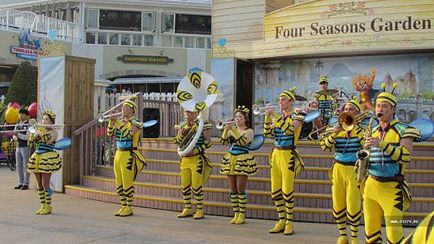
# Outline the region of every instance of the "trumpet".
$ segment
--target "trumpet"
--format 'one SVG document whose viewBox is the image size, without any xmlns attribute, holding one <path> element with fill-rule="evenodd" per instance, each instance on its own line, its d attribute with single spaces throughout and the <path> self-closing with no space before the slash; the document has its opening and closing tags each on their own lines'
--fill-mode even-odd
<svg viewBox="0 0 434 244">
<path fill-rule="evenodd" d="M 59 129 L 64 128 L 65 125 L 63 124 L 41 124 L 37 123 L 35 124 L 28 129 L 31 134 L 32 132 L 32 134 L 36 132 L 38 128 L 54 128 Z"/>
<path fill-rule="evenodd" d="M 313 138 L 314 134 L 320 133 L 320 139 L 321 138 L 327 136 L 334 131 L 332 130 L 329 131 L 325 129 L 329 128 L 336 127 L 337 123 L 343 130 L 347 131 L 351 131 L 355 126 L 358 123 L 362 120 L 371 116 L 371 112 L 368 110 L 362 113 L 355 116 L 354 116 L 347 112 L 342 112 L 339 116 L 337 121 L 335 121 L 328 125 L 326 125 L 315 130 L 311 132 L 308 136 L 311 140 L 315 140 Z M 320 132 L 324 130 L 326 130 L 326 132 L 321 133 Z"/>
<path fill-rule="evenodd" d="M 235 124 L 235 121 L 234 120 L 230 120 L 225 122 L 221 121 L 217 121 L 216 126 L 216 128 L 220 130 L 224 129 L 224 126 L 227 124 Z"/>
<path fill-rule="evenodd" d="M 257 105 L 253 105 L 252 109 L 253 111 L 252 113 L 255 115 L 261 115 L 265 114 L 266 110 L 269 108 L 275 108 L 273 109 L 279 108 L 279 105 L 273 104 L 271 105 L 261 106 Z"/>
<path fill-rule="evenodd" d="M 98 118 L 98 122 L 102 123 L 103 122 L 108 119 L 112 117 L 118 116 L 122 115 L 122 112 L 116 112 L 118 113 L 110 114 L 103 114 Z"/>
</svg>

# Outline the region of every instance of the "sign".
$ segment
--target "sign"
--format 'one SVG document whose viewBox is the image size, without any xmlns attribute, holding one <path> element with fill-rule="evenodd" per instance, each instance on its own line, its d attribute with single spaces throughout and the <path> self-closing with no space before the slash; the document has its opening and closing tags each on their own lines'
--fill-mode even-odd
<svg viewBox="0 0 434 244">
<path fill-rule="evenodd" d="M 236 55 L 236 51 L 232 49 L 229 49 L 226 47 L 225 46 L 227 42 L 226 38 L 221 38 L 216 42 L 220 45 L 217 47 L 213 47 L 212 54 L 212 58 L 224 58 L 235 57 Z"/>
<path fill-rule="evenodd" d="M 31 32 L 29 31 L 24 31 L 19 34 L 19 46 L 11 46 L 10 48 L 10 52 L 14 54 L 19 58 L 30 60 L 36 60 L 38 56 L 42 51 L 40 42 L 41 38 L 37 38 L 33 37 Z"/>
<path fill-rule="evenodd" d="M 125 63 L 131 63 L 150 64 L 166 64 L 174 62 L 174 59 L 170 58 L 166 56 L 155 56 L 137 55 L 122 55 L 124 56 L 117 57 L 117 60 L 122 62 Z"/>
<path fill-rule="evenodd" d="M 432 49 L 434 45 L 434 1 L 430 0 L 367 0 L 363 1 L 333 0 L 318 0 L 305 2 L 289 6 L 267 14 L 264 18 L 264 39 L 253 41 L 251 58 L 263 58 L 306 55 L 332 54 L 347 55 L 355 52 L 362 53 L 376 53 L 380 51 L 400 51 Z"/>
</svg>

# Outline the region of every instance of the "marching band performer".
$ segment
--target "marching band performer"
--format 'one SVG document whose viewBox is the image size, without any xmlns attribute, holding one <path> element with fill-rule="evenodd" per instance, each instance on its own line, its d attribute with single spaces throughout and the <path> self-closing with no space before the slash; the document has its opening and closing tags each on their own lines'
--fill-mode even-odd
<svg viewBox="0 0 434 244">
<path fill-rule="evenodd" d="M 226 122 L 225 127 L 221 136 L 221 142 L 223 145 L 231 143 L 232 145 L 228 153 L 223 157 L 221 165 L 220 173 L 228 176 L 228 183 L 231 189 L 230 200 L 233 208 L 234 216 L 230 223 L 233 224 L 244 224 L 247 199 L 245 191 L 248 176 L 256 173 L 258 169 L 254 156 L 250 153 L 247 147 L 252 141 L 254 136 L 254 132 L 249 126 L 249 119 L 248 115 L 250 111 L 244 106 L 238 106 L 234 111 L 234 121 L 236 126 L 234 127 L 231 122 Z"/>
<path fill-rule="evenodd" d="M 318 101 L 319 105 L 319 109 L 321 113 L 322 125 L 327 125 L 330 119 L 333 115 L 333 109 L 334 111 L 333 105 L 334 97 L 337 93 L 333 94 L 332 93 L 328 88 L 328 79 L 327 75 L 324 75 L 320 77 L 319 83 L 321 90 L 313 94 L 314 98 Z"/>
<path fill-rule="evenodd" d="M 34 153 L 30 157 L 28 165 L 28 172 L 34 172 L 37 181 L 39 200 L 40 198 L 41 208 L 35 213 L 38 215 L 46 215 L 52 212 L 50 188 L 50 180 L 52 173 L 59 170 L 63 164 L 59 154 L 54 150 L 54 146 L 57 139 L 58 135 L 55 129 L 42 126 L 37 128 L 35 133 L 30 134 L 28 143 L 36 145 Z M 47 125 L 54 124 L 56 115 L 52 110 L 47 110 L 43 113 L 42 122 L 43 125 Z"/>
<path fill-rule="evenodd" d="M 189 217 L 193 215 L 191 200 L 192 196 L 190 195 L 193 193 L 197 202 L 197 207 L 196 212 L 193 217 L 195 219 L 200 219 L 204 218 L 203 203 L 203 186 L 207 181 L 211 171 L 210 161 L 205 154 L 205 150 L 211 146 L 211 134 L 210 129 L 213 126 L 208 122 L 206 122 L 203 130 L 192 152 L 181 158 L 180 168 L 181 172 L 181 184 L 183 197 L 185 206 L 182 212 L 176 217 L 181 218 Z M 177 135 L 174 139 L 175 143 L 179 145 L 188 139 L 190 133 L 195 131 L 198 126 L 198 121 L 197 119 L 198 113 L 196 112 L 184 110 L 184 114 L 185 122 L 178 131 Z"/>
<path fill-rule="evenodd" d="M 121 204 L 120 208 L 114 215 L 116 216 L 125 217 L 133 215 L 132 202 L 133 201 L 134 189 L 133 181 L 136 179 L 137 175 L 143 168 L 146 164 L 144 156 L 139 152 L 137 148 L 140 138 L 140 131 L 144 124 L 133 116 L 137 107 L 132 98 L 130 98 L 123 102 L 122 109 L 122 118 L 118 118 L 115 116 L 110 116 L 106 135 L 111 136 L 115 135 L 117 149 L 114 158 L 114 172 L 117 194 L 119 197 Z"/>
<path fill-rule="evenodd" d="M 356 126 L 350 131 L 345 131 L 339 126 L 330 129 L 326 131 L 326 135 L 321 139 L 320 146 L 325 151 L 331 151 L 335 149 L 334 161 L 331 170 L 332 191 L 333 215 L 336 221 L 340 235 L 337 242 L 339 244 L 348 243 L 346 224 L 348 218 L 351 228 L 351 243 L 358 243 L 358 228 L 361 216 L 361 194 L 354 170 L 354 166 L 357 159 L 356 153 L 362 148 L 363 136 L 363 131 L 354 120 Z M 355 99 L 347 101 L 342 110 L 354 117 L 360 113 L 361 109 L 361 104 Z"/>
<path fill-rule="evenodd" d="M 304 166 L 301 158 L 296 148 L 304 117 L 305 114 L 298 110 L 291 112 L 293 104 L 296 99 L 294 92 L 295 88 L 282 92 L 279 97 L 279 107 L 283 114 L 280 116 L 275 112 L 273 108 L 267 108 L 265 115 L 264 128 L 263 132 L 266 137 L 274 137 L 274 147 L 270 155 L 271 175 L 271 184 L 272 198 L 274 201 L 278 212 L 279 220 L 272 229 L 269 230 L 270 233 L 278 233 L 283 231 L 285 235 L 290 235 L 294 232 L 292 223 L 294 202 L 294 183 L 296 175 L 301 171 Z"/>
<path fill-rule="evenodd" d="M 393 93 L 396 86 L 396 82 L 391 93 L 384 91 L 376 97 L 375 111 L 380 124 L 372 129 L 372 135 L 365 139 L 366 146 L 370 149 L 369 167 L 368 169 L 369 175 L 365 183 L 363 195 L 363 203 L 365 224 L 366 240 L 367 243 L 382 243 L 381 230 L 381 219 L 384 215 L 388 243 L 399 243 L 404 239 L 401 221 L 404 213 L 409 207 L 411 199 L 409 187 L 404 178 L 404 173 L 406 165 L 410 162 L 410 156 L 413 150 L 413 141 L 421 136 L 418 129 L 409 126 L 398 121 L 395 117 L 395 113 L 397 100 Z"/>
</svg>

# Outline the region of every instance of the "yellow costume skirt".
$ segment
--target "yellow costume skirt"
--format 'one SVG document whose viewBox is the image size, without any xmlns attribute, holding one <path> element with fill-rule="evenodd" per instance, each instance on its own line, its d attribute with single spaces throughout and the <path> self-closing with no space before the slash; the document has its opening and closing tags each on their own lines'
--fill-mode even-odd
<svg viewBox="0 0 434 244">
<path fill-rule="evenodd" d="M 229 153 L 226 153 L 222 160 L 221 164 L 220 173 L 226 175 L 253 175 L 257 173 L 258 169 L 257 163 L 253 155 L 249 153 L 242 154 L 238 155 L 234 155 L 228 152 Z"/>
<path fill-rule="evenodd" d="M 28 172 L 41 173 L 51 173 L 59 170 L 62 166 L 62 160 L 58 152 L 54 151 L 48 151 L 50 152 L 46 152 L 38 154 L 39 153 L 34 152 L 29 159 L 28 166 Z"/>
</svg>

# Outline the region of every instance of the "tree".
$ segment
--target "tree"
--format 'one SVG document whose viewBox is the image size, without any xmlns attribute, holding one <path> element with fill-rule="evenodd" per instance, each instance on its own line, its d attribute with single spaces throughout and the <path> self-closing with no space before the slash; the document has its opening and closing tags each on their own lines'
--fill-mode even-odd
<svg viewBox="0 0 434 244">
<path fill-rule="evenodd" d="M 33 102 L 37 100 L 37 74 L 33 66 L 27 61 L 23 61 L 18 67 L 12 79 L 11 85 L 8 90 L 5 100 L 5 104 L 14 101 L 22 105 L 28 105 Z"/>
</svg>

